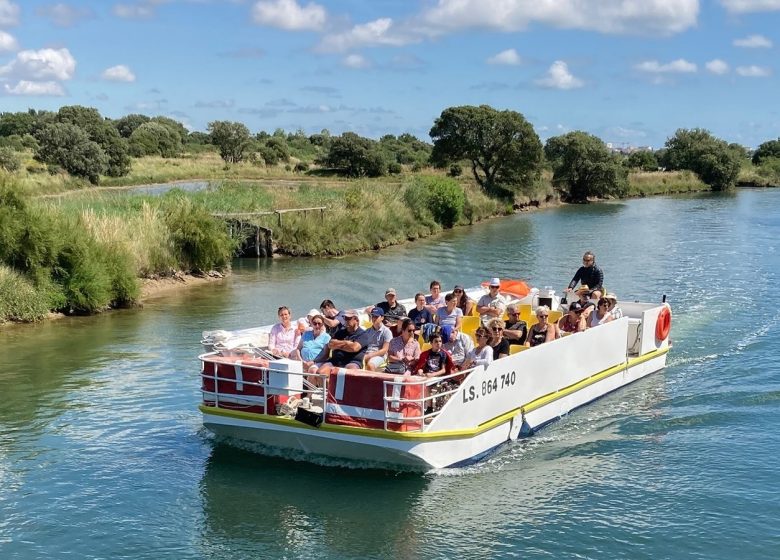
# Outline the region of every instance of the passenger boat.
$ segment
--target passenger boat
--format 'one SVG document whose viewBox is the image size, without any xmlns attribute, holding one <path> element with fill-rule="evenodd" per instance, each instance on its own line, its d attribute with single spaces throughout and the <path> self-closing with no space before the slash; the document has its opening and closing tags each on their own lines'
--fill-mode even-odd
<svg viewBox="0 0 780 560">
<path fill-rule="evenodd" d="M 663 368 L 670 348 L 671 309 L 667 303 L 620 302 L 623 317 L 593 328 L 511 354 L 488 365 L 452 374 L 462 380 L 456 388 L 436 396 L 445 403 L 431 411 L 430 387 L 445 379 L 341 369 L 319 379 L 319 388 L 309 383 L 312 375 L 302 372 L 302 363 L 286 359 L 266 361 L 254 351 L 262 346 L 271 326 L 227 333 L 220 342 L 205 337 L 206 352 L 201 355 L 202 403 L 203 424 L 217 435 L 259 443 L 261 451 L 293 450 L 302 458 L 331 457 L 364 465 L 421 470 L 462 466 L 477 462 L 506 443 L 529 435 L 573 410 Z M 506 294 L 520 305 L 521 316 L 530 326 L 535 320 L 534 308 L 542 302 L 561 315 L 561 301 L 550 291 L 533 290 L 524 297 L 514 289 Z M 481 286 L 466 291 L 474 301 L 486 292 Z M 308 408 L 291 406 L 301 400 Z M 474 330 L 464 324 L 464 332 Z"/>
</svg>

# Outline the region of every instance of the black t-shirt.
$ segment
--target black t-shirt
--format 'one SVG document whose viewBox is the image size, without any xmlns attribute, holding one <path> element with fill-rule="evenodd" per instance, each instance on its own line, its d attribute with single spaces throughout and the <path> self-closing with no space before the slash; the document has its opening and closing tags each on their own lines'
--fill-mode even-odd
<svg viewBox="0 0 780 560">
<path fill-rule="evenodd" d="M 355 352 L 348 352 L 344 350 L 333 350 L 330 361 L 334 366 L 343 367 L 352 362 L 358 362 L 362 363 L 365 352 L 371 338 L 370 333 L 359 326 L 356 331 L 350 334 L 346 328 L 341 328 L 333 335 L 333 339 L 360 343 L 361 347 L 359 351 Z"/>
<path fill-rule="evenodd" d="M 521 335 L 519 339 L 506 339 L 510 345 L 522 345 L 525 343 L 528 333 L 527 325 L 525 321 L 519 320 L 511 325 L 507 324 L 505 330 L 514 330 L 521 331 Z"/>
<path fill-rule="evenodd" d="M 493 350 L 493 359 L 495 360 L 499 359 L 501 353 L 502 354 L 509 355 L 510 351 L 508 339 L 502 338 L 501 342 L 497 346 L 492 346 Z"/>
<path fill-rule="evenodd" d="M 389 303 L 386 301 L 376 303 L 376 307 L 381 308 L 384 312 L 384 316 L 385 320 L 397 321 L 407 316 L 406 308 L 400 303 L 396 303 L 396 306 L 391 308 Z"/>
<path fill-rule="evenodd" d="M 430 311 L 426 308 L 423 308 L 420 312 L 416 307 L 408 312 L 408 316 L 414 323 L 416 328 L 420 328 L 423 324 L 430 323 L 434 323 L 433 317 Z"/>
</svg>

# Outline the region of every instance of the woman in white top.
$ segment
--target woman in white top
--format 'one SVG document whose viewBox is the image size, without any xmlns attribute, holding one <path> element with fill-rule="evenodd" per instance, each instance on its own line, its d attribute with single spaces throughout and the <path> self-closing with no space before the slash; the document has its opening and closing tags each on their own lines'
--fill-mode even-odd
<svg viewBox="0 0 780 560">
<path fill-rule="evenodd" d="M 291 315 L 290 311 L 287 307 L 283 306 L 278 309 L 278 315 L 280 322 L 274 325 L 270 331 L 268 349 L 274 355 L 279 356 L 288 357 L 291 352 L 297 348 L 300 341 L 301 334 L 296 325 L 294 327 L 291 322 Z"/>
<path fill-rule="evenodd" d="M 488 343 L 490 339 L 489 330 L 485 327 L 480 327 L 476 330 L 475 335 L 477 342 L 477 346 L 469 352 L 463 364 L 462 369 L 466 369 L 480 365 L 486 366 L 493 362 L 493 349 Z"/>
<path fill-rule="evenodd" d="M 607 299 L 602 297 L 598 301 L 596 311 L 591 313 L 589 320 L 589 327 L 593 327 L 604 324 L 613 320 L 613 317 L 609 311 L 609 303 Z"/>
</svg>

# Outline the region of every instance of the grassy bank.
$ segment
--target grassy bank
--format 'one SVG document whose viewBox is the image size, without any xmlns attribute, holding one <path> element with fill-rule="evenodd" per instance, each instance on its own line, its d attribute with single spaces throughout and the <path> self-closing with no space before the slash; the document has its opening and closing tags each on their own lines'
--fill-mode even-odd
<svg viewBox="0 0 780 560">
<path fill-rule="evenodd" d="M 637 172 L 629 174 L 629 187 L 627 197 L 641 197 L 685 193 L 710 191 L 711 187 L 703 182 L 693 173 L 689 171 L 670 171 L 665 172 Z"/>
</svg>

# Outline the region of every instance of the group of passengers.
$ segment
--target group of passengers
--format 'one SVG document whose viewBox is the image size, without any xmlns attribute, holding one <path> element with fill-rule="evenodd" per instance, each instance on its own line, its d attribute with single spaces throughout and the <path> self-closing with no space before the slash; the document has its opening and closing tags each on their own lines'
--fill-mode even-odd
<svg viewBox="0 0 780 560">
<path fill-rule="evenodd" d="M 339 311 L 330 299 L 322 300 L 319 310 L 313 309 L 294 326 L 289 308 L 281 306 L 278 311 L 279 321 L 270 331 L 268 349 L 274 355 L 302 361 L 307 372 L 327 375 L 335 368 L 361 369 L 399 374 L 418 374 L 432 377 L 491 363 L 512 353 L 512 346 L 531 347 L 560 338 L 563 333 L 575 333 L 604 324 L 622 316 L 615 296 L 604 292 L 602 271 L 595 265 L 595 257 L 592 252 L 585 252 L 582 265 L 565 291 L 577 293 L 578 299 L 570 303 L 567 312 L 557 323 L 549 321 L 550 308 L 543 304 L 535 309 L 537 322 L 530 327 L 521 319 L 518 305 L 509 302 L 500 292 L 500 278 L 493 278 L 488 285 L 488 292 L 475 302 L 470 299 L 462 286 L 458 285 L 449 293 L 443 295 L 440 282 L 435 280 L 430 283 L 430 294 L 417 293 L 414 298 L 415 307 L 408 311 L 397 299 L 395 288 L 386 288 L 384 300 L 365 309 L 370 318 L 370 325 L 363 329 L 357 310 Z M 462 331 L 463 317 L 471 314 L 474 308 L 479 315 L 481 326 L 474 332 L 474 339 Z M 431 344 L 424 352 L 418 341 L 420 337 Z M 584 281 L 595 282 L 592 288 Z M 579 281 L 580 288 L 573 290 Z"/>
</svg>

